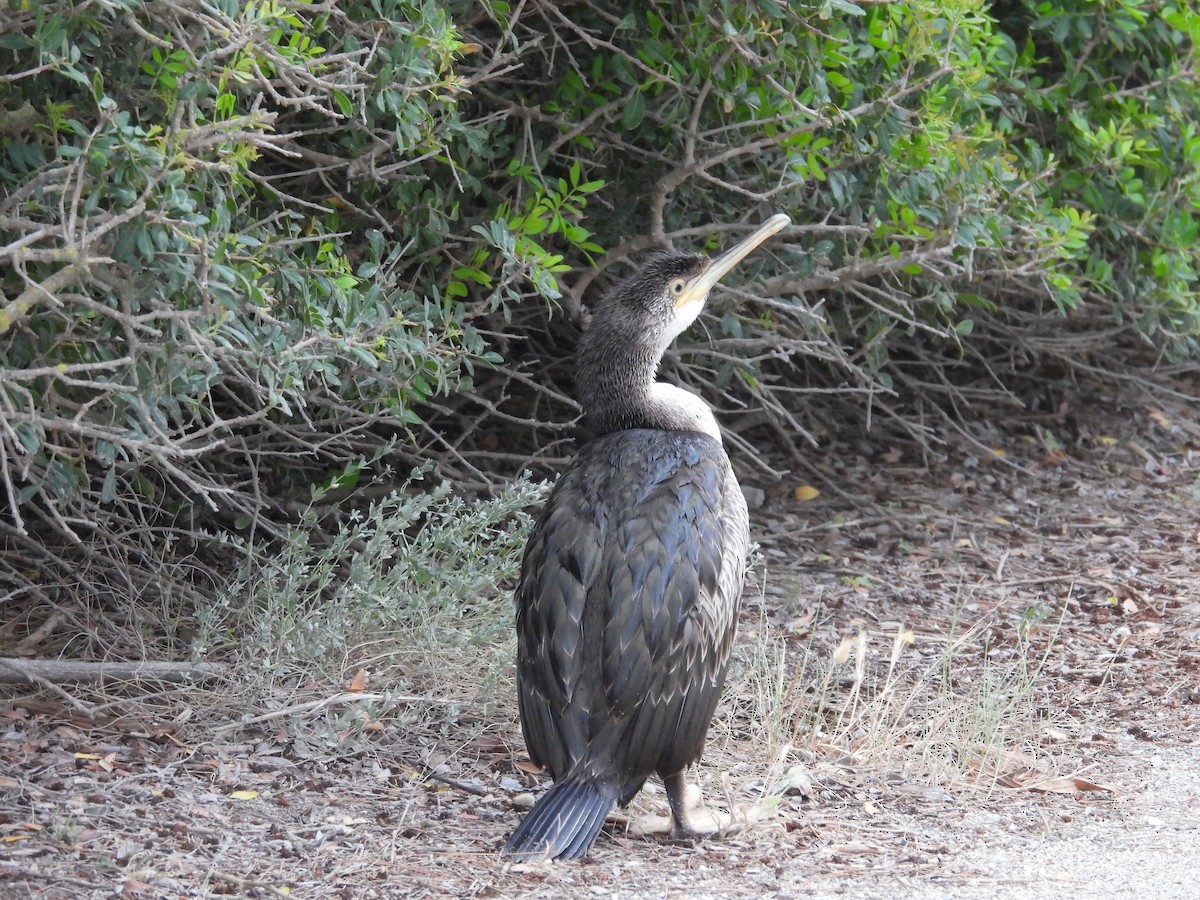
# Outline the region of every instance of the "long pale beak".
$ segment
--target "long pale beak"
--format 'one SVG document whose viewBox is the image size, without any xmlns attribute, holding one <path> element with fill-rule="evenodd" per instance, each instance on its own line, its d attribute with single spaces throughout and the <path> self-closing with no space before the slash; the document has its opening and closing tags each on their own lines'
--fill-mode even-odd
<svg viewBox="0 0 1200 900">
<path fill-rule="evenodd" d="M 703 300 L 720 279 L 761 244 L 790 224 L 790 218 L 783 214 L 776 214 L 767 219 L 761 226 L 738 244 L 715 257 L 704 271 L 686 286 L 683 293 L 678 296 L 675 304 L 676 310 L 691 303 Z"/>
</svg>

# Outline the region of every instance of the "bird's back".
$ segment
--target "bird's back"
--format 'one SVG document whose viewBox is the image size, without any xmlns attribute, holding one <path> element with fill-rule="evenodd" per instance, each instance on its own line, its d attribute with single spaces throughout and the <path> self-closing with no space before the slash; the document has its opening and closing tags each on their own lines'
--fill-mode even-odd
<svg viewBox="0 0 1200 900">
<path fill-rule="evenodd" d="M 618 803 L 628 803 L 650 773 L 674 774 L 698 758 L 722 686 L 736 624 L 748 539 L 746 505 L 720 442 L 701 433 L 637 429 L 608 434 L 592 442 L 561 476 L 529 540 L 517 591 L 518 671 L 522 726 L 531 756 L 558 780 L 573 776 L 604 785 Z"/>
</svg>

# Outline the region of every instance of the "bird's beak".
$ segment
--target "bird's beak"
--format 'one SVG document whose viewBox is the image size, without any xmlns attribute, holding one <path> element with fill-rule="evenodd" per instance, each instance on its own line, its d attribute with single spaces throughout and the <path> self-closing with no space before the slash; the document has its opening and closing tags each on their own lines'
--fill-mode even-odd
<svg viewBox="0 0 1200 900">
<path fill-rule="evenodd" d="M 783 214 L 777 214 L 772 216 L 750 235 L 736 245 L 714 258 L 706 269 L 686 286 L 683 294 L 678 297 L 675 304 L 676 309 L 703 300 L 720 279 L 761 244 L 790 224 L 790 218 Z"/>
</svg>

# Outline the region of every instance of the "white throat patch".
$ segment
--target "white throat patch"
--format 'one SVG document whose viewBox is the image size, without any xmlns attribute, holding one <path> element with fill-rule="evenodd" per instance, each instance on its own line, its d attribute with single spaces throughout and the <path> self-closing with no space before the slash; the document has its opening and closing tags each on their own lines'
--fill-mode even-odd
<svg viewBox="0 0 1200 900">
<path fill-rule="evenodd" d="M 664 410 L 670 410 L 672 427 L 681 430 L 689 430 L 704 433 L 721 442 L 720 429 L 712 411 L 702 398 L 677 386 L 662 382 L 657 382 L 651 385 L 650 398 L 652 404 Z"/>
</svg>

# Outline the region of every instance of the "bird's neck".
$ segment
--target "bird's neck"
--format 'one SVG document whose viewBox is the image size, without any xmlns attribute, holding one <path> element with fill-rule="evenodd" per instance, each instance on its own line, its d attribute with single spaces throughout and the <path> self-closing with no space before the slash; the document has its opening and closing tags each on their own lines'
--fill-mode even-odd
<svg viewBox="0 0 1200 900">
<path fill-rule="evenodd" d="M 587 427 L 597 436 L 626 429 L 641 428 L 676 431 L 693 431 L 707 434 L 720 441 L 720 431 L 712 411 L 701 398 L 677 386 L 655 380 L 661 354 L 644 348 L 621 347 L 616 342 L 585 340 L 580 351 L 577 378 L 577 397 L 584 410 Z"/>
</svg>

